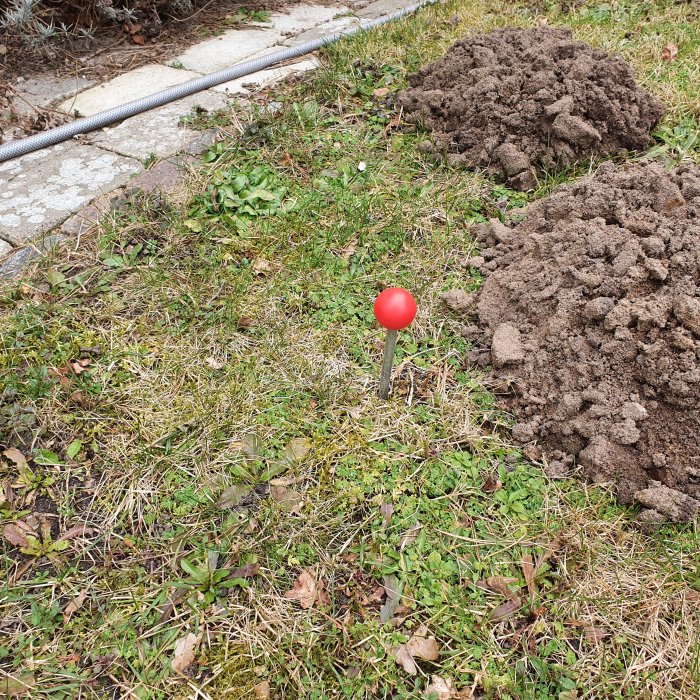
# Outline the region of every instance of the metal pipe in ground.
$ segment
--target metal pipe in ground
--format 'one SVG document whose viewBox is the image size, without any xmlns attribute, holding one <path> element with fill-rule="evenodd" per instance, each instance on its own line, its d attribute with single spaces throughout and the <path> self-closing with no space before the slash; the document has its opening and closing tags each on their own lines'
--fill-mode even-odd
<svg viewBox="0 0 700 700">
<path fill-rule="evenodd" d="M 0 144 L 0 162 L 9 160 L 95 130 L 226 82 L 257 72 L 285 61 L 305 55 L 337 41 L 344 37 L 375 28 L 413 13 L 427 5 L 432 4 L 438 0 L 421 0 L 421 1 L 389 14 L 293 47 L 241 63 L 236 65 L 164 90 L 154 94 L 105 111 L 43 132 L 29 137 Z"/>
</svg>

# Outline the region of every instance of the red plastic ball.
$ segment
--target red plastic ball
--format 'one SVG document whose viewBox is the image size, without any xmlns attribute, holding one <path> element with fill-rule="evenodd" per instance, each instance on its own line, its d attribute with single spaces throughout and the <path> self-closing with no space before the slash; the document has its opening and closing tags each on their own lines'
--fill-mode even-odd
<svg viewBox="0 0 700 700">
<path fill-rule="evenodd" d="M 374 303 L 374 314 L 379 324 L 390 330 L 400 330 L 409 326 L 416 316 L 417 306 L 415 299 L 408 291 L 402 288 L 387 288 L 379 294 Z"/>
</svg>

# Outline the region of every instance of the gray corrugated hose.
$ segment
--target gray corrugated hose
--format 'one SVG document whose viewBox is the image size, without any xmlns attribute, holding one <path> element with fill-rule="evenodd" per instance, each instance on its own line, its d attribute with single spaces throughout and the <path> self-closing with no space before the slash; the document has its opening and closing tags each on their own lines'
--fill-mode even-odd
<svg viewBox="0 0 700 700">
<path fill-rule="evenodd" d="M 278 63 L 302 56 L 340 39 L 358 32 L 371 29 L 413 13 L 422 7 L 433 3 L 438 0 L 423 0 L 385 16 L 362 23 L 291 48 L 282 50 L 259 58 L 253 59 L 167 89 L 154 94 L 102 112 L 46 131 L 20 140 L 14 140 L 0 146 L 0 163 L 61 142 L 82 134 L 92 131 L 212 87 L 256 72 L 270 67 Z"/>
</svg>

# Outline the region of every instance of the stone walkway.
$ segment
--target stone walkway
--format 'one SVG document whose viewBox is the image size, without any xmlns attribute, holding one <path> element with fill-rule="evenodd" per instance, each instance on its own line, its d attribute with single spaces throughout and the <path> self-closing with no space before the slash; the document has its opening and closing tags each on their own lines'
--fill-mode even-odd
<svg viewBox="0 0 700 700">
<path fill-rule="evenodd" d="M 19 277 L 24 267 L 58 242 L 69 242 L 98 221 L 116 192 L 127 185 L 142 189 L 164 188 L 177 179 L 178 154 L 202 152 L 209 144 L 200 132 L 181 126 L 179 118 L 198 106 L 211 111 L 228 106 L 234 97 L 243 105 L 246 98 L 292 74 L 311 70 L 318 64 L 313 56 L 305 56 L 292 64 L 271 68 L 193 95 L 68 142 L 0 164 L 0 278 Z M 96 86 L 80 78 L 26 80 L 17 86 L 24 104 L 48 107 L 72 116 L 88 116 L 234 64 L 338 31 L 360 21 L 376 18 L 412 4 L 416 0 L 341 0 L 341 4 L 299 4 L 282 13 L 272 13 L 269 23 L 229 31 L 192 46 L 165 65 L 143 66 Z M 144 163 L 157 161 L 157 165 L 146 170 Z"/>
</svg>

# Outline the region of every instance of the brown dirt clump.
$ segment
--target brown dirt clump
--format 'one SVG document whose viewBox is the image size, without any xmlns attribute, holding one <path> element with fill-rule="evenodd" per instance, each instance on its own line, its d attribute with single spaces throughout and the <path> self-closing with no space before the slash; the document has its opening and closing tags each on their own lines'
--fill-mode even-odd
<svg viewBox="0 0 700 700">
<path fill-rule="evenodd" d="M 483 365 L 491 363 L 494 373 L 511 387 L 510 404 L 519 419 L 512 433 L 521 444 L 538 442 L 549 459 L 552 473 L 565 473 L 576 460 L 591 481 L 615 481 L 620 501 L 646 506 L 645 520 L 692 521 L 700 505 L 700 170 L 686 165 L 669 172 L 655 162 L 624 165 L 603 164 L 594 176 L 556 189 L 550 197 L 529 205 L 521 222 L 509 225 L 493 220 L 476 228 L 483 247 L 481 256 L 468 260 L 468 267 L 477 267 L 488 277 L 474 302 L 481 328 L 469 327 L 468 335 L 481 343 L 471 358 Z"/>
<path fill-rule="evenodd" d="M 633 71 L 622 58 L 573 39 L 570 30 L 543 27 L 529 30 L 507 29 L 467 37 L 454 44 L 443 58 L 428 65 L 409 77 L 410 88 L 400 94 L 399 100 L 409 120 L 423 124 L 434 132 L 434 142 L 425 142 L 424 149 L 444 153 L 453 164 L 482 168 L 503 177 L 511 188 L 528 191 L 536 186 L 535 165 L 552 170 L 595 155 L 610 155 L 628 151 L 644 151 L 651 145 L 650 133 L 664 113 L 663 104 L 636 85 Z"/>
</svg>

